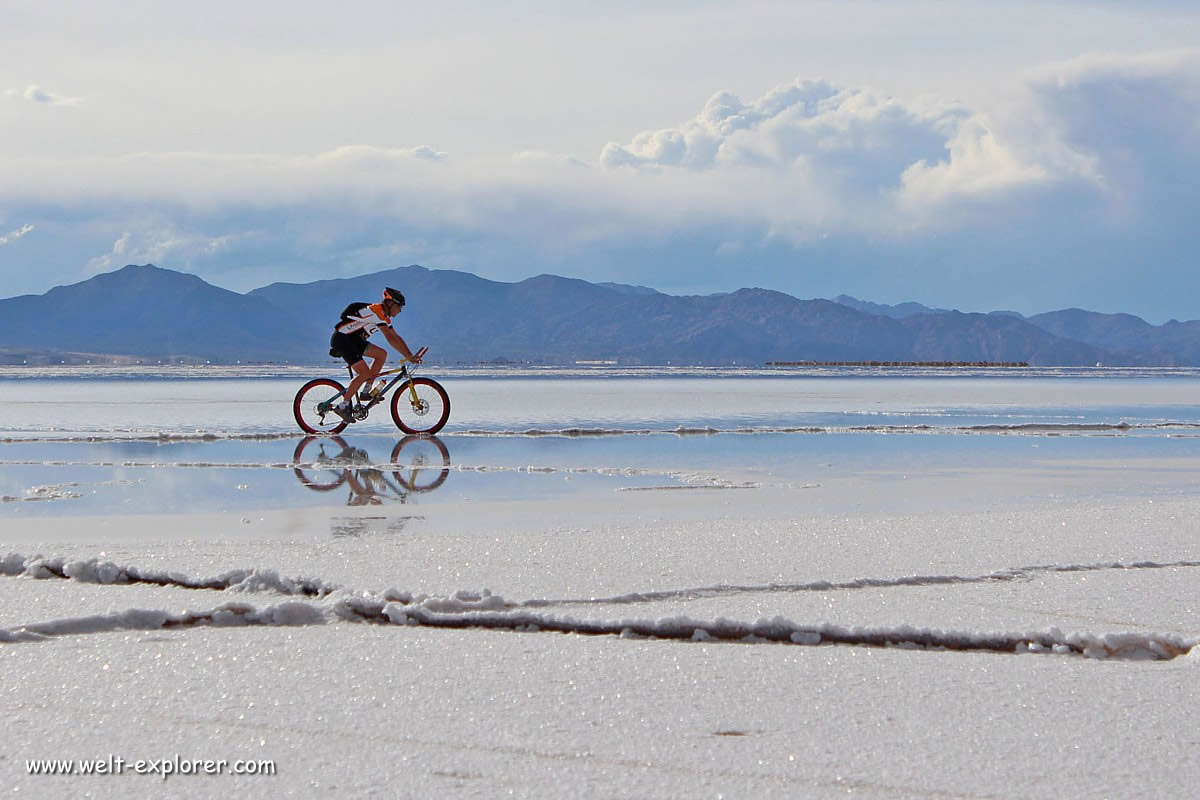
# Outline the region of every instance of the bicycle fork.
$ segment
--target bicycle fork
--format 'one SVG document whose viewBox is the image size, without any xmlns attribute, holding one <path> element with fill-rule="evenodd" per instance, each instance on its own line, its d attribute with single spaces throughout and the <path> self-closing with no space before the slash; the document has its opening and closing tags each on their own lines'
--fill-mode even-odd
<svg viewBox="0 0 1200 800">
<path fill-rule="evenodd" d="M 379 396 L 380 400 L 397 382 L 405 381 L 407 385 L 399 390 L 400 391 L 407 389 L 409 396 L 409 402 L 414 409 L 418 409 L 421 402 L 416 390 L 416 385 L 412 375 L 408 371 L 406 366 L 400 368 L 400 373 L 390 382 L 386 386 Z"/>
</svg>

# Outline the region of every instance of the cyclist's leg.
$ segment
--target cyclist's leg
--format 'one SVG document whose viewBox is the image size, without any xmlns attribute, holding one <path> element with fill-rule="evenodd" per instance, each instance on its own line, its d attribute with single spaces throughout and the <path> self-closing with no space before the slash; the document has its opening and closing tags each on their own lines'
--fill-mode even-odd
<svg viewBox="0 0 1200 800">
<path fill-rule="evenodd" d="M 364 359 L 370 359 L 371 363 L 365 378 L 364 379 L 365 386 L 368 390 L 373 386 L 374 382 L 382 371 L 386 361 L 387 351 L 380 347 L 369 342 L 364 351 Z M 347 391 L 347 396 L 351 397 L 355 396 L 351 392 Z"/>
<path fill-rule="evenodd" d="M 355 400 L 357 391 L 368 379 L 371 374 L 371 370 L 368 366 L 365 360 L 361 359 L 350 365 L 353 375 L 352 379 L 343 394 L 343 399 L 348 403 L 353 404 Z"/>
</svg>

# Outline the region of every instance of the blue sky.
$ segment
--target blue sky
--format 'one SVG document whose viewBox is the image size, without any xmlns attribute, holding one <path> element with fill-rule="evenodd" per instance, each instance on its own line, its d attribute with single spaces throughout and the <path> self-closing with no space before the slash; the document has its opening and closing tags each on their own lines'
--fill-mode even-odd
<svg viewBox="0 0 1200 800">
<path fill-rule="evenodd" d="M 1013 309 L 1028 314 L 1072 306 L 1137 314 L 1152 322 L 1200 318 L 1200 238 L 1193 230 L 1200 189 L 1200 10 L 1184 2 L 1021 2 L 841 0 L 837 2 L 354 2 L 339 3 L 122 0 L 101 4 L 8 0 L 0 11 L 0 297 L 41 292 L 131 263 L 153 262 L 241 292 L 276 280 L 310 281 L 417 263 L 514 281 L 544 272 L 645 285 L 674 293 L 707 293 L 759 285 L 803 297 L 853 296 L 887 304 L 910 300 L 965 310 Z"/>
</svg>

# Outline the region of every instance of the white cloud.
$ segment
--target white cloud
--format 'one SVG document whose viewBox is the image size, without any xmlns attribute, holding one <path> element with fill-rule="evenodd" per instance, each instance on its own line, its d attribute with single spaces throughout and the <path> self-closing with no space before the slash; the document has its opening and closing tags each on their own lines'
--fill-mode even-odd
<svg viewBox="0 0 1200 800">
<path fill-rule="evenodd" d="M 731 92 L 723 91 L 714 94 L 694 119 L 677 127 L 644 132 L 636 136 L 629 145 L 608 144 L 601 155 L 601 164 L 607 167 L 675 166 L 702 169 L 724 166 L 774 164 L 787 163 L 790 153 L 777 150 L 773 135 L 780 132 L 771 122 L 780 118 L 792 120 L 795 130 L 818 128 L 817 120 L 828 111 L 830 101 L 840 96 L 839 89 L 824 81 L 798 81 L 791 85 L 776 88 L 755 103 L 747 105 Z"/>
<path fill-rule="evenodd" d="M 25 224 L 20 228 L 6 235 L 0 236 L 0 245 L 4 245 L 9 244 L 26 235 L 34 230 L 33 224 Z"/>
<path fill-rule="evenodd" d="M 1002 204 L 1020 192 L 1112 188 L 1118 150 L 1097 145 L 1119 134 L 1105 130 L 1105 120 L 1118 122 L 1125 138 L 1153 136 L 1173 107 L 1194 108 L 1188 94 L 1196 85 L 1166 77 L 1188 62 L 1179 58 L 1136 61 L 1135 80 L 1159 86 L 1153 102 L 1135 111 L 1104 108 L 1112 100 L 1096 87 L 1130 86 L 1130 70 L 1119 61 L 1081 62 L 1036 79 L 1031 104 L 1016 115 L 991 114 L 932 98 L 903 99 L 869 88 L 844 88 L 823 80 L 800 80 L 776 88 L 747 104 L 728 91 L 714 94 L 693 119 L 674 128 L 649 131 L 603 149 L 597 170 L 573 157 L 526 152 L 510 158 L 458 159 L 431 147 L 348 146 L 308 157 L 222 155 L 194 152 L 133 154 L 117 158 L 9 159 L 0 163 L 0 194 L 13 198 L 15 187 L 37 187 L 32 194 L 69 205 L 116 200 L 197 209 L 246 206 L 287 211 L 330 203 L 365 218 L 391 219 L 423 229 L 457 230 L 470 238 L 497 234 L 588 242 L 606 236 L 709 227 L 724 220 L 740 231 L 754 230 L 795 243 L 837 235 L 906 236 L 961 202 Z M 1194 143 L 1196 118 L 1182 115 L 1176 125 L 1178 145 Z M 1127 148 L 1126 159 L 1194 157 L 1187 153 L 1156 155 L 1146 148 Z"/>
<path fill-rule="evenodd" d="M 628 145 L 608 144 L 600 160 L 609 169 L 631 168 L 642 171 L 699 171 L 734 174 L 748 169 L 759 173 L 757 183 L 774 204 L 770 234 L 795 241 L 808 239 L 813 229 L 854 231 L 885 235 L 919 226 L 943 207 L 961 197 L 984 199 L 1086 173 L 1089 161 L 1079 156 L 1051 158 L 991 125 L 983 115 L 959 104 L 926 97 L 907 101 L 870 88 L 842 88 L 825 81 L 800 80 L 772 90 L 753 103 L 744 103 L 728 91 L 715 94 L 694 119 L 677 127 L 640 133 Z M 798 199 L 820 197 L 826 209 L 816 219 L 810 202 L 788 203 L 789 192 Z M 803 228 L 810 234 L 795 236 Z"/>
<path fill-rule="evenodd" d="M 1190 51 L 1136 56 L 1093 55 L 1032 73 L 1026 104 L 1016 109 L 983 111 L 931 98 L 902 99 L 868 88 L 842 88 L 825 81 L 801 81 L 778 87 L 750 104 L 727 92 L 717 92 L 693 119 L 675 127 L 642 132 L 625 145 L 610 143 L 602 153 L 601 164 L 610 169 L 631 169 L 645 173 L 706 172 L 715 183 L 742 170 L 758 170 L 760 191 L 785 205 L 789 190 L 802 197 L 822 196 L 829 205 L 822 227 L 880 235 L 961 224 L 966 214 L 984 214 L 989 204 L 999 208 L 1040 193 L 1051 206 L 1057 197 L 1090 193 L 1115 207 L 1132 202 L 1133 197 L 1161 191 L 1182 173 L 1200 174 L 1200 53 Z M 781 209 L 771 214 L 773 236 L 813 223 L 802 201 L 789 213 Z"/>
<path fill-rule="evenodd" d="M 1102 54 L 1085 56 L 1032 73 L 1031 93 L 1043 123 L 1057 145 L 1089 162 L 1102 208 L 1103 224 L 1120 228 L 1124 235 L 1141 238 L 1151 247 L 1165 249 L 1185 247 L 1194 251 L 1191 221 L 1200 202 L 1200 50 L 1136 55 Z"/>
<path fill-rule="evenodd" d="M 125 232 L 114 243 L 108 253 L 89 259 L 87 263 L 87 272 L 93 275 L 133 263 L 152 263 L 187 268 L 195 262 L 211 261 L 232 248 L 235 240 L 250 237 L 250 232 L 213 236 L 178 229 L 188 224 L 182 220 L 176 222 L 153 219 L 136 219 L 128 220 L 139 228 Z"/>
<path fill-rule="evenodd" d="M 1036 98 L 1055 134 L 1065 145 L 1096 157 L 1107 176 L 1114 177 L 1129 168 L 1142 174 L 1150 168 L 1177 174 L 1180 169 L 1195 171 L 1200 164 L 1200 56 L 1200 50 L 1132 56 L 1107 54 L 1086 56 L 1033 73 L 1031 84 Z"/>
<path fill-rule="evenodd" d="M 127 231 L 114 243 L 109 253 L 90 259 L 87 264 L 88 271 L 92 274 L 98 274 L 129 263 L 127 255 L 130 235 Z"/>
<path fill-rule="evenodd" d="M 52 94 L 37 85 L 30 85 L 23 90 L 15 89 L 6 90 L 6 96 L 35 103 L 56 106 L 72 106 L 79 105 L 83 102 L 83 98 Z"/>
<path fill-rule="evenodd" d="M 1195 250 L 1190 218 L 1200 197 L 1200 77 L 1195 54 L 1141 57 L 1093 56 L 1035 73 L 1023 107 L 979 109 L 929 96 L 903 99 L 873 88 L 840 86 L 826 80 L 797 80 L 745 103 L 731 92 L 718 92 L 682 125 L 647 131 L 605 148 L 594 165 L 567 155 L 532 151 L 505 158 L 454 157 L 433 147 L 346 146 L 309 156 L 166 152 L 69 158 L 0 156 L 0 208 L 47 226 L 37 241 L 57 263 L 88 264 L 93 272 L 148 261 L 212 276 L 255 275 L 255 284 L 351 274 L 412 262 L 467 269 L 503 279 L 546 271 L 659 286 L 714 291 L 752 281 L 803 294 L 845 292 L 889 300 L 871 289 L 893 280 L 920 294 L 911 265 L 942 264 L 926 268 L 928 285 L 982 292 L 985 285 L 1042 286 L 1059 277 L 1065 291 L 1079 291 L 1071 271 L 1087 267 L 1095 285 L 1117 286 L 1132 257 L 1181 266 Z M 918 297 L 934 305 L 963 303 L 943 294 Z M 1098 212 L 1121 218 L 1122 226 L 1097 225 Z"/>
<path fill-rule="evenodd" d="M 923 159 L 911 164 L 902 173 L 896 195 L 897 204 L 913 214 L 935 211 L 956 198 L 985 198 L 1012 189 L 1034 186 L 1051 181 L 1056 177 L 1051 166 L 1026 157 L 1009 143 L 1004 142 L 981 117 L 973 117 L 962 122 L 946 143 L 947 156 L 932 163 Z"/>
<path fill-rule="evenodd" d="M 1179 85 L 1181 81 L 1195 81 L 1200 75 L 1200 50 L 1186 49 L 1163 52 L 1132 54 L 1110 53 L 1088 53 L 1069 60 L 1031 70 L 1029 74 L 1030 81 L 1036 86 L 1066 89 L 1088 85 L 1154 82 Z"/>
<path fill-rule="evenodd" d="M 370 168 L 393 165 L 399 162 L 415 160 L 422 161 L 443 161 L 449 158 L 449 154 L 424 145 L 413 148 L 391 148 L 357 145 L 359 146 L 345 146 L 318 157 L 318 161 L 349 164 Z"/>
</svg>

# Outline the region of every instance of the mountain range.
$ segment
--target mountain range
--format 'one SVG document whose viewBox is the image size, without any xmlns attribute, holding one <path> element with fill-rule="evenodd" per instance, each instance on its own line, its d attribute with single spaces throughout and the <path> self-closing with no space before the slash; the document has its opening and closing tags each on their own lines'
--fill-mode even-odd
<svg viewBox="0 0 1200 800">
<path fill-rule="evenodd" d="M 1014 312 L 966 313 L 909 303 L 891 307 L 847 297 L 804 300 L 776 291 L 750 287 L 712 296 L 674 296 L 643 287 L 542 275 L 514 283 L 491 281 L 466 272 L 408 266 L 355 277 L 304 283 L 275 283 L 243 294 L 213 286 L 196 276 L 148 265 L 132 265 L 41 294 L 0 299 L 0 363 L 16 364 L 149 361 L 326 363 L 330 331 L 342 308 L 356 300 L 375 301 L 385 285 L 401 289 L 410 301 L 395 327 L 413 346 L 430 345 L 431 360 L 441 363 L 512 362 L 556 365 L 598 359 L 628 364 L 756 364 L 799 361 L 1022 362 L 1040 366 L 1115 365 L 1200 366 L 1200 321 L 1152 325 L 1135 316 L 1070 309 L 1025 317 Z"/>
</svg>

